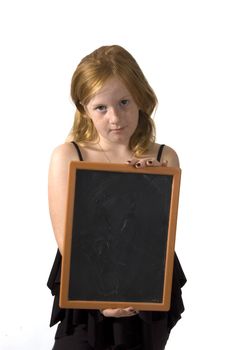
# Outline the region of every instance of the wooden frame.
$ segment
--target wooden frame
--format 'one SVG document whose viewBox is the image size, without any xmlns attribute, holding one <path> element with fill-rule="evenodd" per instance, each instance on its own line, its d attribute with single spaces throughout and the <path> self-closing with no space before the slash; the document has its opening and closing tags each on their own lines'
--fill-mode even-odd
<svg viewBox="0 0 233 350">
<path fill-rule="evenodd" d="M 138 310 L 150 310 L 167 311 L 170 307 L 176 227 L 181 170 L 177 168 L 163 167 L 149 167 L 137 169 L 129 165 L 110 164 L 73 161 L 70 165 L 64 252 L 63 256 L 60 301 L 60 307 L 65 308 L 96 309 L 133 307 Z"/>
</svg>

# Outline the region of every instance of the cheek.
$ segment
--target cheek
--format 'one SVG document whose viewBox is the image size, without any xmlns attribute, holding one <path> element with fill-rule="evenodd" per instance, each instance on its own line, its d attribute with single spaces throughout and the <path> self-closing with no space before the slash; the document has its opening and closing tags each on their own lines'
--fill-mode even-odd
<svg viewBox="0 0 233 350">
<path fill-rule="evenodd" d="M 100 120 L 97 118 L 98 119 L 92 118 L 92 121 L 98 133 L 103 133 L 105 131 L 106 127 L 106 122 L 104 120 Z"/>
<path fill-rule="evenodd" d="M 95 116 L 91 116 L 93 115 L 89 116 L 89 117 L 92 121 L 95 127 L 98 128 L 99 123 L 100 125 L 98 118 L 95 118 Z"/>
<path fill-rule="evenodd" d="M 137 127 L 139 120 L 139 111 L 137 110 L 135 111 L 134 112 L 134 125 Z"/>
</svg>

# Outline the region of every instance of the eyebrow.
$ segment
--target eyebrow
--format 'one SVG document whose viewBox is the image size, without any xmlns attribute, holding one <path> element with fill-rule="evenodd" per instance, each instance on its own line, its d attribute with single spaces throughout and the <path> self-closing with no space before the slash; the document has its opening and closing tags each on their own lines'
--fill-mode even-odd
<svg viewBox="0 0 233 350">
<path fill-rule="evenodd" d="M 106 103 L 98 102 L 100 103 L 97 103 L 91 104 L 92 109 L 93 108 L 97 107 L 101 105 L 106 105 Z M 133 96 L 127 95 L 124 96 L 118 99 L 120 100 L 118 101 L 131 98 Z"/>
</svg>

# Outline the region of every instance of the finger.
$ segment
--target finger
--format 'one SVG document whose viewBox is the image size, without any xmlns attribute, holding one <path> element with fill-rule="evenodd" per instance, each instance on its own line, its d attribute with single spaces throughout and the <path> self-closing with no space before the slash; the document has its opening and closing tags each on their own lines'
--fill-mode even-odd
<svg viewBox="0 0 233 350">
<path fill-rule="evenodd" d="M 148 158 L 143 160 L 139 160 L 135 165 L 137 168 L 150 167 L 156 167 L 161 166 L 161 163 L 159 162 L 154 158 L 148 159 Z"/>
<path fill-rule="evenodd" d="M 160 163 L 156 158 L 146 158 L 142 159 L 134 158 L 132 159 L 127 161 L 126 163 L 133 166 L 137 168 L 149 167 L 160 166 L 167 166 L 167 162 Z"/>
<path fill-rule="evenodd" d="M 131 309 L 129 310 L 124 309 L 120 310 L 117 314 L 117 317 L 130 317 L 136 315 L 136 310 Z"/>
<path fill-rule="evenodd" d="M 135 311 L 133 307 L 129 307 L 122 310 L 125 310 L 127 312 L 131 312 Z"/>
<path fill-rule="evenodd" d="M 146 162 L 146 165 L 149 166 L 153 166 L 153 160 L 152 159 L 148 159 Z"/>
<path fill-rule="evenodd" d="M 133 316 L 137 314 L 137 311 L 135 310 L 131 307 L 124 309 L 117 308 L 119 309 L 110 309 L 100 310 L 102 314 L 106 317 L 114 317 L 118 318 L 123 317 L 128 317 Z"/>
<path fill-rule="evenodd" d="M 131 307 L 129 307 L 124 310 L 132 314 L 137 314 L 138 312 L 138 311 Z"/>
<path fill-rule="evenodd" d="M 139 168 L 145 166 L 145 161 L 142 159 L 134 158 L 130 160 L 127 160 L 125 163 L 133 166 L 137 168 Z"/>
<path fill-rule="evenodd" d="M 147 159 L 145 163 L 146 165 L 146 166 L 150 167 L 157 166 L 161 166 L 161 163 L 157 161 L 158 160 L 151 158 L 153 159 Z"/>
<path fill-rule="evenodd" d="M 123 317 L 125 314 L 124 310 L 119 308 L 117 309 L 108 309 L 102 310 L 102 314 L 106 317 Z"/>
<path fill-rule="evenodd" d="M 127 159 L 126 163 L 131 165 L 135 165 L 139 160 L 138 158 L 133 158 L 128 160 Z"/>
<path fill-rule="evenodd" d="M 137 168 L 141 168 L 145 167 L 145 162 L 141 160 L 137 162 L 136 162 L 134 166 Z"/>
<path fill-rule="evenodd" d="M 134 316 L 139 313 L 138 312 L 138 311 L 131 307 L 127 308 L 123 310 L 124 311 L 124 315 L 127 316 Z"/>
</svg>

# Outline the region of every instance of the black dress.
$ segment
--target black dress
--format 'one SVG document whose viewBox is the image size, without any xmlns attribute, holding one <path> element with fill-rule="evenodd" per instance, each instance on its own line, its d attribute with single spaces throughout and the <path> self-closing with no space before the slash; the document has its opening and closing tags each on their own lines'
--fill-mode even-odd
<svg viewBox="0 0 233 350">
<path fill-rule="evenodd" d="M 123 350 L 163 350 L 165 346 L 171 330 L 180 318 L 184 308 L 181 289 L 187 281 L 178 259 L 175 253 L 171 300 L 171 306 L 169 312 L 159 312 L 143 311 L 134 316 L 118 318 L 104 317 L 99 310 L 65 309 L 60 309 L 59 304 L 61 265 L 62 257 L 58 250 L 56 256 L 48 281 L 48 286 L 54 296 L 54 301 L 50 324 L 51 327 L 59 322 L 55 338 L 55 342 L 53 350 L 102 350 L 106 349 Z M 161 145 L 156 159 L 160 161 L 161 156 L 164 145 Z M 80 160 L 83 160 L 82 155 L 76 143 L 73 143 L 77 150 Z"/>
</svg>

